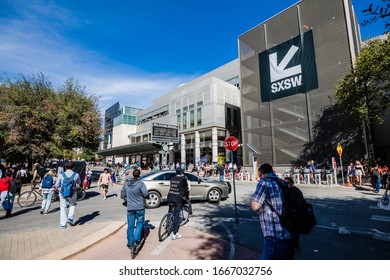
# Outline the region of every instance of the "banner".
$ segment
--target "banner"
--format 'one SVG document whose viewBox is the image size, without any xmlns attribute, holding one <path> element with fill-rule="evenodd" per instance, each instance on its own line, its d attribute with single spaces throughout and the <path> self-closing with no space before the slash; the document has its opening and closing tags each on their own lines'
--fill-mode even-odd
<svg viewBox="0 0 390 280">
<path fill-rule="evenodd" d="M 260 80 L 261 88 L 261 101 L 266 102 L 292 95 L 307 92 L 310 90 L 318 88 L 318 82 L 316 62 L 315 56 L 312 30 L 311 30 L 281 44 L 259 53 Z"/>
</svg>

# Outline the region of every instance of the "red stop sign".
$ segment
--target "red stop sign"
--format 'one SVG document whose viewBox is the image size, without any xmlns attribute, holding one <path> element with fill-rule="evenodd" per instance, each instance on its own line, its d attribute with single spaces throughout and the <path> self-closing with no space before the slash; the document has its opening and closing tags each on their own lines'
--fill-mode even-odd
<svg viewBox="0 0 390 280">
<path fill-rule="evenodd" d="M 237 139 L 233 136 L 230 136 L 226 138 L 224 142 L 224 145 L 227 150 L 234 151 L 237 149 L 239 144 Z"/>
</svg>

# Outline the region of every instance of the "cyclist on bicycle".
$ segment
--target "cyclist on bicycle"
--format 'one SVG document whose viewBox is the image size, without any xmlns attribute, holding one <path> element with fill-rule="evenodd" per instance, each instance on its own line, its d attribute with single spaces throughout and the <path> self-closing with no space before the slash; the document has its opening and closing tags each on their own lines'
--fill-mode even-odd
<svg viewBox="0 0 390 280">
<path fill-rule="evenodd" d="M 138 245 L 140 241 L 145 217 L 145 207 L 144 198 L 148 197 L 148 192 L 146 186 L 140 179 L 141 171 L 137 169 L 133 171 L 133 179 L 127 179 L 124 185 L 124 196 L 123 198 L 127 204 L 127 221 L 128 225 L 127 234 L 127 245 L 130 250 L 134 246 Z"/>
<path fill-rule="evenodd" d="M 173 231 L 172 240 L 180 239 L 182 236 L 178 233 L 180 221 L 179 220 L 179 215 L 183 204 L 188 200 L 189 196 L 189 189 L 187 177 L 184 174 L 183 169 L 177 167 L 176 172 L 177 175 L 170 180 L 170 189 L 167 198 L 168 203 L 173 205 L 174 209 L 174 219 L 172 233 Z"/>
</svg>

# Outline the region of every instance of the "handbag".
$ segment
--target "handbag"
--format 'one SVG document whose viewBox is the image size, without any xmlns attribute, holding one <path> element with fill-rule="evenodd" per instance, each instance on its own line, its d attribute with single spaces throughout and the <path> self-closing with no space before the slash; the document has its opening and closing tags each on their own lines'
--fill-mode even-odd
<svg viewBox="0 0 390 280">
<path fill-rule="evenodd" d="M 5 211 L 12 210 L 13 202 L 12 204 L 12 199 L 10 193 L 11 192 L 7 192 L 7 194 L 3 201 L 2 202 L 2 206 Z"/>
<path fill-rule="evenodd" d="M 390 197 L 388 193 L 388 191 L 387 189 L 381 198 L 378 202 L 377 206 L 382 209 L 385 210 L 389 211 L 390 209 Z"/>
</svg>

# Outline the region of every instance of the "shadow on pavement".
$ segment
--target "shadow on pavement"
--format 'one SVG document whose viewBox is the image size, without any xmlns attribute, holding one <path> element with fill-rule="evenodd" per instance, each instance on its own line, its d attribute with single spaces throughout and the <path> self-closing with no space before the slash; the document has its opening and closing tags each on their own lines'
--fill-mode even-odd
<svg viewBox="0 0 390 280">
<path fill-rule="evenodd" d="M 96 217 L 100 215 L 100 211 L 94 211 L 93 213 L 80 217 L 76 223 L 76 225 L 82 225 L 92 220 Z"/>
</svg>

